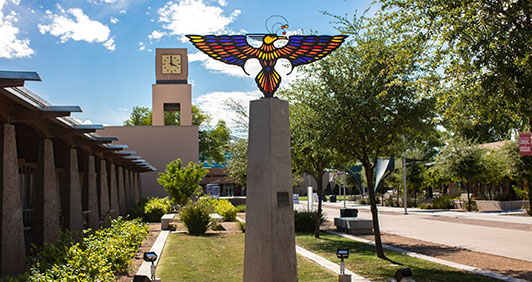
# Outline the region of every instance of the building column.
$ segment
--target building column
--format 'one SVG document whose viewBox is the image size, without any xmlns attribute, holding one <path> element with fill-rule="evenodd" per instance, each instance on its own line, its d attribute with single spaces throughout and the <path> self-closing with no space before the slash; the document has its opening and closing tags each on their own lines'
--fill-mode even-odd
<svg viewBox="0 0 532 282">
<path fill-rule="evenodd" d="M 78 153 L 76 148 L 68 148 L 66 152 L 65 169 L 65 175 L 64 179 L 65 183 L 65 195 L 63 195 L 62 204 L 62 211 L 64 219 L 63 228 L 73 231 L 81 233 L 83 228 L 82 202 L 81 187 L 79 176 L 78 159 Z"/>
<path fill-rule="evenodd" d="M 125 168 L 123 169 L 124 175 L 124 188 L 125 194 L 126 210 L 126 214 L 131 208 L 131 193 L 130 186 L 129 169 Z"/>
<path fill-rule="evenodd" d="M 126 198 L 124 180 L 124 171 L 122 166 L 118 166 L 118 170 L 117 168 L 118 174 L 118 181 L 119 201 L 119 205 L 120 215 L 124 215 L 124 217 L 127 213 L 126 206 Z"/>
<path fill-rule="evenodd" d="M 110 212 L 111 208 L 110 209 L 109 192 L 109 188 L 107 180 L 107 167 L 106 160 L 102 159 L 98 168 L 97 175 L 98 191 L 100 191 L 99 195 L 100 205 L 100 216 L 101 220 L 106 220 L 107 217 L 111 216 Z"/>
<path fill-rule="evenodd" d="M 140 199 L 139 194 L 139 187 L 138 176 L 138 172 L 133 172 L 132 174 L 132 178 L 134 183 L 133 187 L 134 191 L 134 202 L 135 204 L 139 203 Z"/>
<path fill-rule="evenodd" d="M 131 207 L 132 207 L 137 203 L 135 200 L 135 189 L 133 175 L 133 171 L 129 169 L 128 171 L 129 183 L 129 191 Z"/>
<path fill-rule="evenodd" d="M 111 216 L 116 219 L 119 215 L 119 202 L 117 185 L 116 170 L 114 163 L 110 163 L 109 166 L 109 179 L 108 179 L 110 190 L 110 200 Z"/>
<path fill-rule="evenodd" d="M 18 166 L 15 129 L 14 125 L 8 124 L 2 124 L 0 127 L 0 227 L 0 276 L 7 275 L 15 275 L 25 272 L 25 248 L 22 205 L 21 198 L 21 188 L 19 182 Z"/>
<path fill-rule="evenodd" d="M 59 200 L 60 202 L 58 187 L 56 181 L 56 174 L 53 149 L 53 141 L 47 138 L 39 139 L 38 150 L 38 162 L 36 174 L 35 199 L 32 223 L 32 242 L 39 246 L 45 243 L 56 243 L 59 238 L 60 233 Z"/>
<path fill-rule="evenodd" d="M 88 215 L 88 226 L 93 230 L 99 228 L 99 210 L 97 192 L 96 172 L 95 167 L 95 159 L 94 155 L 88 155 L 87 161 L 88 161 L 86 176 L 88 192 L 88 209 L 91 211 Z"/>
<path fill-rule="evenodd" d="M 138 200 L 139 202 L 142 197 L 143 197 L 142 188 L 141 174 L 139 171 L 137 174 L 137 178 L 136 183 L 137 181 L 138 196 Z"/>
</svg>

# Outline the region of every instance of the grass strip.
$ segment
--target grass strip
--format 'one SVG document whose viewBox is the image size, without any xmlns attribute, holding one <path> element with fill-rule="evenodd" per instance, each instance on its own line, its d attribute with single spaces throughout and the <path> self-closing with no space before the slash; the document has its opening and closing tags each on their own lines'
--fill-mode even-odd
<svg viewBox="0 0 532 282">
<path fill-rule="evenodd" d="M 345 260 L 346 268 L 372 281 L 389 281 L 393 276 L 396 270 L 403 267 L 409 267 L 413 273 L 413 279 L 418 282 L 439 282 L 460 282 L 467 281 L 469 282 L 496 281 L 492 279 L 474 274 L 465 272 L 442 265 L 426 261 L 390 251 L 385 251 L 386 256 L 392 261 L 402 265 L 395 265 L 389 261 L 383 260 L 376 257 L 376 251 L 374 246 L 354 241 L 333 234 L 321 233 L 319 239 L 314 238 L 313 234 L 296 234 L 296 244 L 335 263 L 341 262 L 336 256 L 336 252 L 337 248 L 350 248 L 350 257 Z"/>
<path fill-rule="evenodd" d="M 157 277 L 161 277 L 163 281 L 188 281 L 192 282 L 203 281 L 215 282 L 216 281 L 242 281 L 243 273 L 244 251 L 244 234 L 212 234 L 200 236 L 194 236 L 186 234 L 170 234 L 164 248 L 157 270 Z M 328 282 L 337 280 L 337 276 L 314 263 L 298 255 L 298 273 L 299 281 L 324 282 Z"/>
</svg>

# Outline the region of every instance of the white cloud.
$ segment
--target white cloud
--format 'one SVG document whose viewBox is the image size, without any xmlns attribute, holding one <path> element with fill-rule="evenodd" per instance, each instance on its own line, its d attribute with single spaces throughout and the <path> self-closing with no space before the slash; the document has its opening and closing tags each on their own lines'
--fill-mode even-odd
<svg viewBox="0 0 532 282">
<path fill-rule="evenodd" d="M 127 11 L 125 10 L 121 10 L 120 9 L 119 14 L 127 14 Z"/>
<path fill-rule="evenodd" d="M 80 124 L 88 125 L 95 124 L 90 120 L 88 119 L 83 121 L 83 120 L 77 118 L 73 118 L 74 120 Z"/>
<path fill-rule="evenodd" d="M 155 30 L 147 37 L 151 40 L 158 40 L 165 34 L 164 32 L 160 32 L 160 31 Z"/>
<path fill-rule="evenodd" d="M 113 25 L 114 24 L 118 23 L 120 21 L 116 18 L 112 17 L 111 16 L 110 21 Z"/>
<path fill-rule="evenodd" d="M 254 91 L 252 92 L 214 92 L 203 95 L 195 99 L 195 103 L 200 109 L 208 114 L 212 116 L 211 125 L 215 125 L 220 120 L 224 120 L 229 128 L 236 128 L 237 126 L 236 121 L 238 118 L 237 114 L 224 106 L 224 103 L 230 98 L 241 104 L 248 112 L 249 105 L 249 101 L 259 99 L 263 95 L 258 91 Z"/>
<path fill-rule="evenodd" d="M 26 38 L 24 39 L 18 39 L 19 29 L 13 25 L 19 21 L 16 14 L 13 10 L 8 14 L 4 15 L 4 11 L 3 11 L 6 0 L 0 0 L 0 58 L 5 58 L 9 59 L 15 57 L 28 57 L 34 54 L 34 50 L 30 46 L 30 40 Z M 12 0 L 13 3 L 18 5 L 19 1 Z"/>
<path fill-rule="evenodd" d="M 239 10 L 235 10 L 229 15 L 224 15 L 224 10 L 218 6 L 210 6 L 205 4 L 203 0 L 184 0 L 177 3 L 170 1 L 163 7 L 158 10 L 159 18 L 159 22 L 163 22 L 163 28 L 167 29 L 171 35 L 181 36 L 181 41 L 186 42 L 185 34 L 213 34 L 229 33 L 228 25 L 234 21 L 234 19 L 242 12 Z M 217 3 L 221 6 L 224 6 L 226 0 L 222 0 Z"/>
<path fill-rule="evenodd" d="M 86 15 L 84 13 L 82 9 L 76 8 L 65 10 L 57 6 L 61 13 L 57 14 L 50 13 L 47 18 L 52 22 L 47 25 L 39 24 L 38 26 L 41 33 L 44 34 L 48 32 L 52 35 L 59 37 L 62 43 L 64 43 L 71 39 L 75 41 L 85 41 L 91 43 L 95 42 L 103 44 L 108 50 L 113 51 L 116 47 L 113 38 L 110 37 L 110 31 L 109 27 L 96 20 L 92 20 Z"/>
<path fill-rule="evenodd" d="M 227 5 L 227 1 L 225 0 L 218 0 L 219 5 L 222 6 L 226 6 Z"/>
<path fill-rule="evenodd" d="M 197 62 L 201 63 L 203 67 L 213 73 L 225 74 L 236 77 L 248 78 L 254 80 L 261 69 L 260 64 L 257 59 L 250 59 L 246 62 L 245 67 L 246 71 L 251 75 L 247 75 L 239 66 L 226 64 L 208 57 L 205 53 L 197 52 L 188 55 L 189 62 Z M 281 59 L 276 62 L 275 70 L 282 76 L 281 86 L 289 84 L 297 78 L 298 74 L 298 68 L 294 69 L 290 75 L 286 75 L 290 72 L 289 60 Z"/>
</svg>

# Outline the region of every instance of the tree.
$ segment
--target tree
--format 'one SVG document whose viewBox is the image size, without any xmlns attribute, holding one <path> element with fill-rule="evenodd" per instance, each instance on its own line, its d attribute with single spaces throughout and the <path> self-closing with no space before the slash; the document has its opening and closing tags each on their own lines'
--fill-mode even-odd
<svg viewBox="0 0 532 282">
<path fill-rule="evenodd" d="M 190 197 L 202 189 L 199 185 L 200 181 L 205 177 L 208 172 L 208 169 L 203 168 L 202 164 L 196 164 L 191 162 L 185 167 L 182 166 L 182 159 L 178 159 L 171 162 L 166 166 L 165 173 L 159 173 L 159 176 L 157 180 L 164 188 L 172 198 L 172 202 L 183 207 L 190 201 Z"/>
<path fill-rule="evenodd" d="M 226 125 L 225 121 L 219 120 L 216 126 L 208 130 L 204 130 L 199 132 L 199 152 L 200 150 L 199 158 L 201 162 L 212 160 L 220 164 L 222 164 L 226 162 L 224 154 L 227 151 L 227 147 L 230 139 L 230 129 Z"/>
<path fill-rule="evenodd" d="M 335 161 L 338 161 L 338 157 L 333 149 L 323 145 L 326 144 L 324 131 L 327 126 L 323 121 L 316 110 L 302 98 L 302 96 L 311 95 L 316 95 L 315 92 L 319 90 L 319 84 L 312 80 L 300 80 L 289 89 L 284 90 L 280 92 L 280 96 L 285 96 L 291 101 L 290 108 L 290 128 L 292 167 L 295 174 L 305 173 L 313 177 L 317 184 L 318 204 L 318 209 L 315 223 L 314 234 L 315 239 L 319 237 L 322 213 L 322 200 L 324 197 L 323 179 L 327 169 L 332 168 Z"/>
<path fill-rule="evenodd" d="M 229 144 L 229 152 L 232 156 L 227 167 L 229 180 L 230 180 L 239 185 L 245 189 L 247 180 L 247 162 L 248 144 L 247 139 L 239 139 Z"/>
<path fill-rule="evenodd" d="M 442 172 L 448 177 L 453 180 L 462 182 L 466 188 L 468 200 L 467 208 L 470 212 L 472 210 L 471 193 L 471 183 L 475 181 L 480 180 L 486 169 L 486 166 L 483 155 L 483 150 L 477 145 L 473 144 L 469 141 L 460 138 L 450 139 L 450 142 L 443 148 L 441 153 L 436 160 L 437 165 L 441 166 Z"/>
<path fill-rule="evenodd" d="M 356 19 L 351 22 L 353 42 L 338 49 L 326 58 L 310 66 L 307 81 L 316 81 L 315 91 L 299 95 L 298 99 L 305 102 L 310 108 L 316 111 L 321 124 L 324 125 L 321 132 L 324 142 L 319 145 L 335 149 L 341 155 L 359 162 L 363 166 L 369 190 L 377 256 L 386 259 L 382 248 L 374 188 L 374 180 L 375 160 L 380 157 L 387 158 L 395 153 L 402 144 L 401 135 L 415 136 L 432 127 L 433 109 L 433 101 L 425 96 L 420 95 L 417 72 L 419 72 L 416 53 L 398 43 L 390 43 L 385 34 L 373 33 L 362 33 Z"/>
<path fill-rule="evenodd" d="M 511 128 L 521 128 L 530 123 L 529 118 L 532 112 L 532 33 L 531 4 L 529 0 L 467 0 L 463 1 L 425 0 L 379 0 L 382 7 L 375 25 L 394 30 L 392 39 L 396 39 L 408 35 L 417 42 L 424 44 L 426 60 L 431 62 L 434 70 L 443 70 L 441 83 L 435 85 L 441 89 L 438 100 L 445 126 L 454 131 L 476 139 L 481 142 L 507 138 Z"/>
<path fill-rule="evenodd" d="M 213 160 L 218 163 L 224 163 L 225 161 L 224 153 L 227 148 L 227 145 L 230 139 L 230 129 L 228 128 L 223 120 L 218 121 L 215 127 L 210 127 L 206 124 L 210 123 L 211 117 L 203 112 L 196 106 L 192 104 L 192 125 L 196 125 L 200 128 L 199 135 L 199 157 L 201 162 Z M 146 107 L 134 107 L 129 119 L 124 122 L 124 126 L 133 126 L 152 125 L 152 111 Z M 165 125 L 180 125 L 180 116 L 179 112 L 170 111 L 164 113 Z"/>
<path fill-rule="evenodd" d="M 129 118 L 124 123 L 125 126 L 134 126 L 147 125 L 151 125 L 152 123 L 152 113 L 150 109 L 146 107 L 143 107 L 135 106 L 132 111 Z"/>
<path fill-rule="evenodd" d="M 519 142 L 509 142 L 502 147 L 501 150 L 506 157 L 505 166 L 510 176 L 517 180 L 523 181 L 528 187 L 528 191 L 526 196 L 528 197 L 529 205 L 532 209 L 532 156 L 519 156 Z M 532 216 L 532 212 L 530 215 Z"/>
</svg>

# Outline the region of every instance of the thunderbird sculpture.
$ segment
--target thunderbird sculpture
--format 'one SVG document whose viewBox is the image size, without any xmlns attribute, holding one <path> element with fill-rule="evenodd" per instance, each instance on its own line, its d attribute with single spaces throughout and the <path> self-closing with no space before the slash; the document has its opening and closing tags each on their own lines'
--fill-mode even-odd
<svg viewBox="0 0 532 282">
<path fill-rule="evenodd" d="M 319 35 L 303 36 L 297 35 L 286 37 L 284 29 L 288 28 L 288 24 L 284 24 L 279 28 L 283 30 L 282 35 L 278 35 L 267 30 L 271 33 L 265 34 L 229 35 L 186 35 L 194 46 L 212 58 L 228 64 L 240 66 L 245 73 L 249 75 L 246 71 L 244 67 L 247 60 L 255 58 L 259 61 L 262 68 L 255 79 L 257 85 L 265 97 L 273 97 L 281 82 L 281 77 L 274 68 L 279 59 L 286 59 L 290 62 L 291 66 L 290 74 L 295 67 L 302 65 L 311 63 L 325 57 L 340 46 L 344 41 L 347 36 L 341 35 L 332 36 L 324 35 Z M 262 45 L 258 48 L 254 47 L 248 43 L 248 38 L 262 41 Z M 281 40 L 288 40 L 285 45 L 275 43 Z"/>
</svg>

